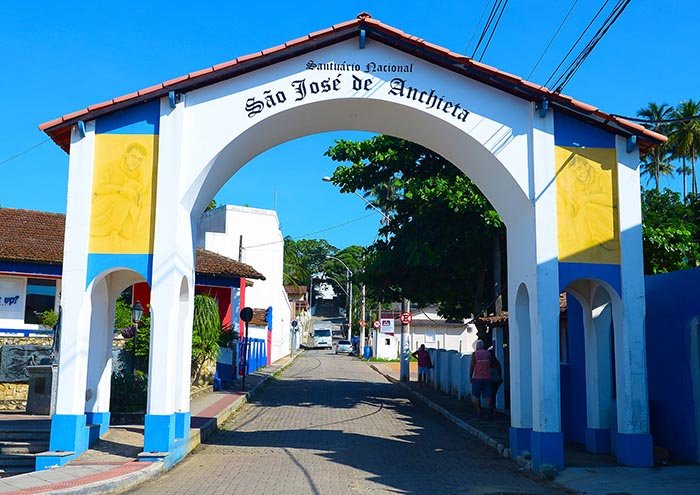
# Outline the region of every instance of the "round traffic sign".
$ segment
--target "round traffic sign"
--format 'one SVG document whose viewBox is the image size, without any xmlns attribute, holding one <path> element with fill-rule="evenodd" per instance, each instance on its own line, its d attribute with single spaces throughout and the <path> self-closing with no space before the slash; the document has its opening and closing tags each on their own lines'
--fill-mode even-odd
<svg viewBox="0 0 700 495">
<path fill-rule="evenodd" d="M 240 319 L 247 323 L 251 321 L 253 316 L 253 312 L 252 308 L 249 307 L 245 307 L 240 310 Z"/>
<path fill-rule="evenodd" d="M 366 324 L 365 320 L 360 320 L 359 323 L 360 327 L 364 328 L 366 325 Z"/>
<path fill-rule="evenodd" d="M 411 313 L 407 312 L 403 312 L 402 314 L 401 312 L 400 319 L 401 323 L 405 325 L 409 325 L 412 321 L 412 317 Z"/>
<path fill-rule="evenodd" d="M 373 324 L 373 326 L 375 329 L 379 329 L 381 325 L 379 321 L 375 321 Z"/>
</svg>

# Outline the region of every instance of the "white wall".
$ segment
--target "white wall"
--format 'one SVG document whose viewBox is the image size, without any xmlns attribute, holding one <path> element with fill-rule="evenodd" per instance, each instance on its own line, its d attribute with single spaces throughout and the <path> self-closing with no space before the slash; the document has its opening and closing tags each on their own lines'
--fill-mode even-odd
<svg viewBox="0 0 700 495">
<path fill-rule="evenodd" d="M 246 306 L 265 309 L 272 306 L 272 345 L 269 351 L 272 362 L 289 354 L 289 341 L 290 307 L 286 293 L 283 288 L 283 266 L 284 244 L 276 211 L 230 205 L 226 205 L 204 213 L 199 223 L 196 245 L 233 259 L 239 260 L 240 235 L 243 236 L 242 262 L 250 265 L 265 276 L 266 280 L 251 280 L 254 286 L 246 288 L 245 301 Z"/>
<path fill-rule="evenodd" d="M 47 330 L 38 324 L 28 324 L 24 322 L 25 317 L 26 299 L 27 279 L 30 277 L 0 273 L 0 334 L 5 330 L 20 330 L 24 331 L 41 330 Z M 54 310 L 58 311 L 59 296 L 61 289 L 61 284 L 60 279 L 56 279 L 56 295 L 54 299 Z M 14 303 L 3 301 L 7 297 L 13 297 L 20 296 Z M 54 278 L 37 275 L 30 278 L 37 278 L 54 279 Z M 4 333 L 15 334 L 11 332 Z"/>
</svg>

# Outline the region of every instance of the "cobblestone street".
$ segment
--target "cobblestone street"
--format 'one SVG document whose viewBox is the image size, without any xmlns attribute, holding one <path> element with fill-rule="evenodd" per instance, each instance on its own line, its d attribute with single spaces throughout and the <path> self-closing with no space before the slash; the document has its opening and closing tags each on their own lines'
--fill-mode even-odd
<svg viewBox="0 0 700 495">
<path fill-rule="evenodd" d="M 225 425 L 224 429 L 165 475 L 131 493 L 156 494 L 229 494 L 234 493 L 257 494 L 356 494 L 399 493 L 432 494 L 561 493 L 557 485 L 533 479 L 519 470 L 515 463 L 498 456 L 496 452 L 473 439 L 422 406 L 412 404 L 399 387 L 391 384 L 362 361 L 328 351 L 312 350 L 304 353 L 276 380 L 267 385 Z"/>
</svg>

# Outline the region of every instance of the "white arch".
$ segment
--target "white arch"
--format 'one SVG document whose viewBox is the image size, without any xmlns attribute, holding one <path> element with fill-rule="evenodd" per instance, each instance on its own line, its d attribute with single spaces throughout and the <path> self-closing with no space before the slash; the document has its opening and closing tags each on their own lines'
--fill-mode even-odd
<svg viewBox="0 0 700 495">
<path fill-rule="evenodd" d="M 396 136 L 424 146 L 442 155 L 473 180 L 503 218 L 506 225 L 531 207 L 526 193 L 496 154 L 505 148 L 515 137 L 506 126 L 501 126 L 502 135 L 478 136 L 492 146 L 492 151 L 463 129 L 432 114 L 407 105 L 371 98 L 342 98 L 322 101 L 299 106 L 272 115 L 262 120 L 234 138 L 213 157 L 192 181 L 183 198 L 183 206 L 195 216 L 205 208 L 209 201 L 227 180 L 254 157 L 273 147 L 297 138 L 333 130 L 366 131 Z"/>
</svg>

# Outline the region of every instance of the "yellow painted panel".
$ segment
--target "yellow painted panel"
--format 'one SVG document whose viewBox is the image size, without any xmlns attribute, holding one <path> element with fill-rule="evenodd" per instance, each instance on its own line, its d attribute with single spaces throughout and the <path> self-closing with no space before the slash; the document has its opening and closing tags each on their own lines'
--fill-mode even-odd
<svg viewBox="0 0 700 495">
<path fill-rule="evenodd" d="M 615 148 L 585 148 L 556 146 L 556 172 L 559 260 L 565 262 L 620 264 L 619 224 L 617 210 L 618 200 L 616 182 L 616 172 L 617 162 Z"/>
<path fill-rule="evenodd" d="M 96 135 L 93 185 L 92 190 L 89 253 L 111 254 L 151 254 L 153 250 L 153 231 L 155 212 L 155 183 L 157 159 L 157 135 L 101 134 Z"/>
</svg>

